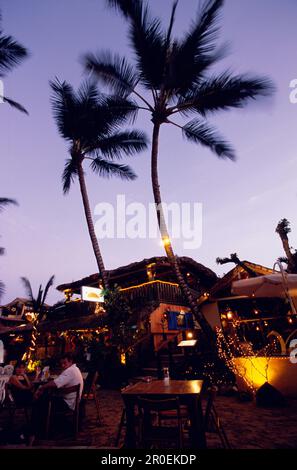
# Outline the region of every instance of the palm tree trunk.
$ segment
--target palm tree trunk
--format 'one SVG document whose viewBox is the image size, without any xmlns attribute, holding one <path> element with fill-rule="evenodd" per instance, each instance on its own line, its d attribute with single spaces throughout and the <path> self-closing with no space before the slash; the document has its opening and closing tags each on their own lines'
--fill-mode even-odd
<svg viewBox="0 0 297 470">
<path fill-rule="evenodd" d="M 153 129 L 152 143 L 151 164 L 151 176 L 154 199 L 157 213 L 158 224 L 166 253 L 169 261 L 174 271 L 183 294 L 190 307 L 193 314 L 203 331 L 209 339 L 212 347 L 214 346 L 215 340 L 215 335 L 212 329 L 202 313 L 199 310 L 188 286 L 182 274 L 179 266 L 177 257 L 174 254 L 166 223 L 162 206 L 162 202 L 158 174 L 158 160 L 159 142 L 160 124 L 155 121 Z"/>
<path fill-rule="evenodd" d="M 109 284 L 103 260 L 95 232 L 91 211 L 90 206 L 88 195 L 85 181 L 83 168 L 81 162 L 78 165 L 78 174 L 80 186 L 84 209 L 85 214 L 89 233 L 99 272 L 102 278 L 104 288 L 107 289 L 109 288 Z"/>
<path fill-rule="evenodd" d="M 285 253 L 288 260 L 288 271 L 290 272 L 294 272 L 294 261 L 292 255 L 291 249 L 290 249 L 288 236 L 285 234 L 280 233 L 280 236 Z"/>
</svg>

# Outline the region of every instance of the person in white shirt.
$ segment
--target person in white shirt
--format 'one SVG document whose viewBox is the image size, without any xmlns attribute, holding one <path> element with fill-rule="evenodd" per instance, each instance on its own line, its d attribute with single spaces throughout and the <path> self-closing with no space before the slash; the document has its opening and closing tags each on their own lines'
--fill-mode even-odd
<svg viewBox="0 0 297 470">
<path fill-rule="evenodd" d="M 56 389 L 72 387 L 76 385 L 80 385 L 80 397 L 81 399 L 83 388 L 83 378 L 79 368 L 75 365 L 72 353 L 66 353 L 61 357 L 60 364 L 61 362 L 62 373 L 55 379 L 39 387 L 34 396 L 35 404 L 32 410 L 32 426 L 33 432 L 30 438 L 30 444 L 32 445 L 36 433 L 40 430 L 43 419 L 44 412 L 47 407 L 47 398 L 44 392 Z M 76 392 L 64 394 L 63 396 L 54 397 L 52 400 L 52 405 L 53 411 L 66 411 L 70 409 L 75 410 Z"/>
<path fill-rule="evenodd" d="M 63 372 L 55 379 L 40 387 L 35 394 L 35 398 L 39 398 L 45 390 L 49 389 L 62 388 L 66 388 L 71 387 L 76 385 L 80 385 L 80 399 L 82 394 L 83 388 L 83 380 L 82 375 L 79 368 L 74 363 L 73 357 L 71 353 L 65 353 L 61 358 L 60 362 Z M 64 394 L 62 397 L 67 406 L 74 411 L 75 405 L 76 394 L 74 393 Z"/>
</svg>

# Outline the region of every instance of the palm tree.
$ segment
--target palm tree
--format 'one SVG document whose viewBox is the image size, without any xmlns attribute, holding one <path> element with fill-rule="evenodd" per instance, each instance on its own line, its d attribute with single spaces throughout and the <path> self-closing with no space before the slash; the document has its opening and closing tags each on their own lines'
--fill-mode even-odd
<svg viewBox="0 0 297 470">
<path fill-rule="evenodd" d="M 297 273 L 297 254 L 296 250 L 293 252 L 289 244 L 288 234 L 291 232 L 290 223 L 285 217 L 278 224 L 276 228 L 276 232 L 280 237 L 286 256 L 284 257 L 280 257 L 279 260 L 281 262 L 285 262 L 287 265 L 287 271 L 290 273 Z"/>
<path fill-rule="evenodd" d="M 2 212 L 4 208 L 8 206 L 9 205 L 17 205 L 17 203 L 14 199 L 6 198 L 0 198 L 0 212 Z M 0 283 L 0 298 L 1 298 L 5 291 L 5 286 L 3 282 L 1 280 Z M 0 255 L 4 255 L 5 251 L 6 250 L 2 247 L 0 247 Z"/>
<path fill-rule="evenodd" d="M 137 109 L 132 101 L 115 97 L 107 97 L 100 94 L 94 83 L 86 82 L 76 91 L 67 83 L 56 80 L 50 83 L 53 91 L 52 104 L 55 119 L 60 135 L 70 144 L 69 153 L 70 157 L 66 162 L 63 175 L 63 188 L 64 194 L 68 193 L 73 180 L 78 177 L 88 229 L 99 272 L 102 278 L 105 289 L 109 288 L 108 281 L 103 260 L 94 228 L 83 168 L 83 163 L 88 160 L 92 171 L 103 177 L 116 176 L 124 180 L 133 180 L 137 177 L 129 166 L 113 162 L 125 156 L 133 155 L 147 148 L 147 142 L 144 134 L 135 130 L 120 130 L 120 126 L 135 116 Z"/>
<path fill-rule="evenodd" d="M 4 78 L 13 68 L 21 63 L 28 55 L 27 49 L 18 42 L 11 36 L 6 36 L 0 27 L 0 79 Z M 28 114 L 26 110 L 22 105 L 11 99 L 0 94 L 0 99 L 4 102 L 24 113 Z M 0 23 L 2 19 L 0 12 Z"/>
<path fill-rule="evenodd" d="M 54 276 L 51 276 L 43 290 L 42 285 L 39 286 L 38 292 L 36 297 L 34 296 L 30 281 L 26 277 L 22 277 L 21 279 L 32 307 L 32 312 L 29 313 L 32 326 L 32 331 L 30 343 L 28 350 L 25 354 L 24 359 L 29 363 L 33 360 L 35 355 L 36 349 L 36 343 L 38 335 L 38 326 L 39 322 L 43 319 L 46 313 L 46 306 L 45 302 L 50 288 L 54 282 Z"/>
<path fill-rule="evenodd" d="M 129 26 L 129 40 L 137 61 L 133 67 L 126 59 L 110 53 L 87 54 L 84 59 L 85 68 L 116 93 L 125 97 L 133 95 L 138 102 L 139 108 L 147 110 L 150 114 L 153 125 L 151 156 L 151 179 L 160 232 L 168 258 L 175 272 L 181 288 L 203 330 L 212 336 L 209 325 L 198 309 L 179 267 L 178 259 L 174 253 L 164 218 L 158 173 L 159 140 L 161 125 L 170 124 L 179 129 L 187 140 L 207 147 L 219 157 L 235 160 L 235 151 L 206 120 L 207 116 L 217 111 L 241 107 L 258 96 L 271 94 L 273 87 L 267 78 L 244 75 L 235 75 L 228 71 L 210 74 L 209 69 L 217 63 L 225 54 L 225 48 L 218 48 L 216 43 L 219 31 L 217 21 L 224 2 L 220 0 L 210 0 L 205 3 L 183 39 L 175 39 L 172 35 L 178 1 L 174 2 L 168 29 L 162 28 L 160 19 L 152 16 L 146 3 L 142 0 L 107 0 L 108 5 L 116 9 L 123 15 Z M 176 118 L 191 118 L 186 124 L 180 124 L 181 120 Z"/>
<path fill-rule="evenodd" d="M 248 273 L 250 277 L 257 277 L 257 275 L 245 262 L 240 260 L 237 255 L 238 254 L 234 253 L 229 255 L 231 256 L 228 259 L 227 257 L 223 258 L 217 257 L 216 260 L 217 264 L 224 265 L 224 264 L 233 263 L 237 265 L 235 266 L 239 266 L 243 269 Z"/>
</svg>

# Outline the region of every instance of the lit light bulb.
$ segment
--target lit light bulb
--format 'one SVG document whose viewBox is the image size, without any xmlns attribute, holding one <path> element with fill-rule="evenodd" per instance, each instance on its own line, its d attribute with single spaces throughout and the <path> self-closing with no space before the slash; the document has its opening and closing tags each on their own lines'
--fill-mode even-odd
<svg viewBox="0 0 297 470">
<path fill-rule="evenodd" d="M 170 245 L 170 241 L 169 237 L 166 237 L 162 238 L 161 242 L 161 246 L 167 247 L 166 246 Z"/>
<path fill-rule="evenodd" d="M 233 314 L 230 310 L 227 314 L 227 318 L 228 320 L 232 320 L 233 316 Z"/>
<path fill-rule="evenodd" d="M 188 339 L 192 339 L 193 337 L 193 333 L 191 332 L 187 332 L 187 336 L 186 334 L 187 338 Z"/>
</svg>

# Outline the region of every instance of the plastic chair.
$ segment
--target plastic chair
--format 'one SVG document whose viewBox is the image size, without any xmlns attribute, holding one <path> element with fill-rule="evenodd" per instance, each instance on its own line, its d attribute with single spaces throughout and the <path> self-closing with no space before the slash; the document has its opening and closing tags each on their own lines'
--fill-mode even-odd
<svg viewBox="0 0 297 470">
<path fill-rule="evenodd" d="M 3 369 L 4 371 L 4 375 L 11 376 L 13 375 L 14 370 L 14 366 L 12 365 L 6 365 L 6 367 L 5 365 Z"/>
<path fill-rule="evenodd" d="M 2 405 L 4 403 L 6 395 L 6 385 L 9 379 L 9 376 L 5 376 L 1 375 L 0 378 L 0 404 Z"/>
</svg>

